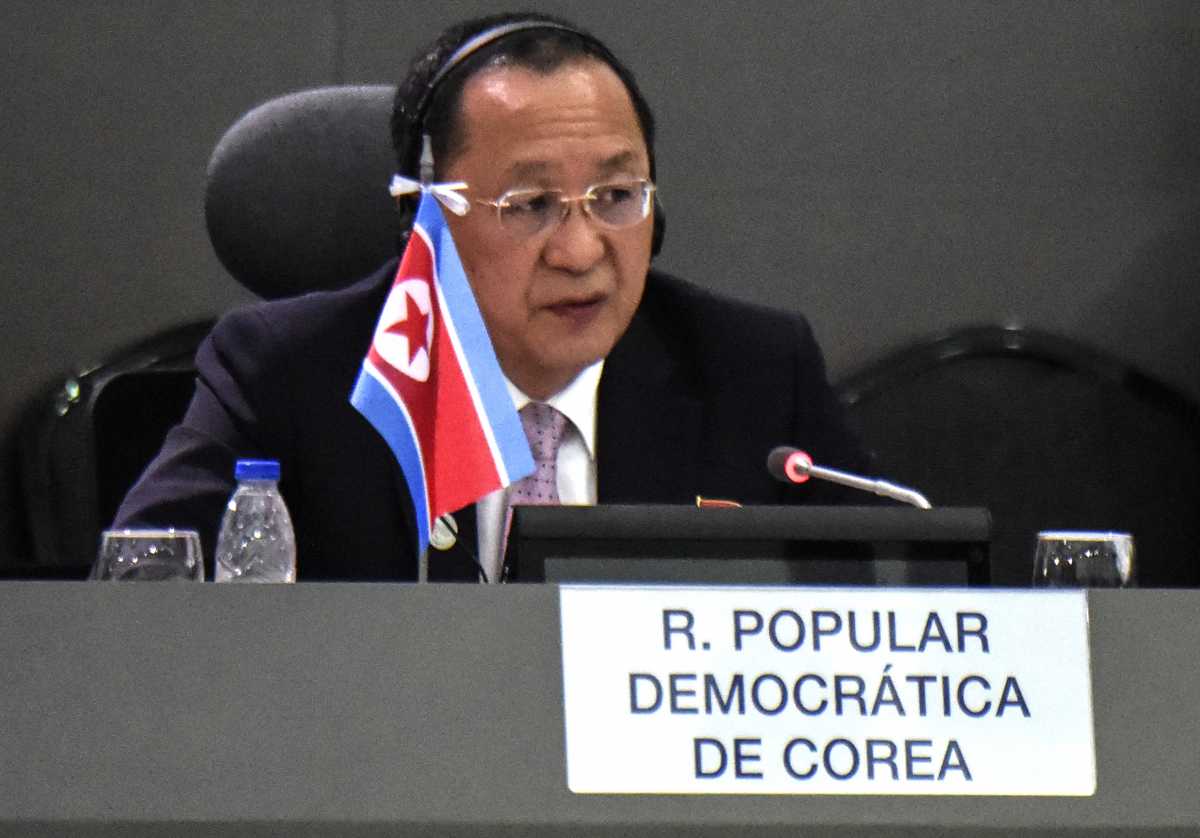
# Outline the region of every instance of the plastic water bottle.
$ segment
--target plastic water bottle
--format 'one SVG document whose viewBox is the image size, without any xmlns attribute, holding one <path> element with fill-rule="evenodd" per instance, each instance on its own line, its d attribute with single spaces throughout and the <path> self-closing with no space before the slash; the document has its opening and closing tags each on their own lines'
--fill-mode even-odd
<svg viewBox="0 0 1200 838">
<path fill-rule="evenodd" d="M 296 569 L 295 539 L 291 519 L 277 485 L 280 475 L 280 464 L 273 460 L 237 460 L 235 473 L 238 484 L 227 505 L 222 521 L 216 549 L 215 581 L 220 582 L 294 582 Z"/>
</svg>

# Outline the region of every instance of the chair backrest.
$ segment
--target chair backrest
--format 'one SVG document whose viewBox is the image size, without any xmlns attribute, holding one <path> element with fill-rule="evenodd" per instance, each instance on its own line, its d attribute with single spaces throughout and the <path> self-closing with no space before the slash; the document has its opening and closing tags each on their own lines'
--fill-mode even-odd
<svg viewBox="0 0 1200 838">
<path fill-rule="evenodd" d="M 370 272 L 397 253 L 398 217 L 387 186 L 396 167 L 390 143 L 390 117 L 395 87 L 382 85 L 328 87 L 298 92 L 268 101 L 245 114 L 223 135 L 210 159 L 205 200 L 206 222 L 213 247 L 224 266 L 239 283 L 267 299 L 348 284 Z"/>
<path fill-rule="evenodd" d="M 182 325 L 138 343 L 107 362 L 55 385 L 26 415 L 21 428 L 21 484 L 32 549 L 32 563 L 3 568 L 1 575 L 83 578 L 94 558 L 101 530 L 111 521 L 121 498 L 159 448 L 168 429 L 182 417 L 194 389 L 193 355 L 199 342 L 212 326 L 211 319 Z"/>
<path fill-rule="evenodd" d="M 935 505 L 986 506 L 993 513 L 992 584 L 1022 586 L 1030 584 L 1035 533 L 1044 529 L 1100 529 L 1132 531 L 1136 541 L 1139 584 L 1149 587 L 1196 586 L 1200 581 L 1200 409 L 1182 394 L 1109 356 L 1068 339 L 1036 331 L 987 326 L 967 328 L 902 350 L 843 380 L 838 393 L 875 455 L 879 473 L 923 491 Z"/>
</svg>

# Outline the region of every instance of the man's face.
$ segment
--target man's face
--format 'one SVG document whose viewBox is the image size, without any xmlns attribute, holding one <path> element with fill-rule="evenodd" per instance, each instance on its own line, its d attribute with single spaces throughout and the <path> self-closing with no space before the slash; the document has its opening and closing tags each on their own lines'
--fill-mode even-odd
<svg viewBox="0 0 1200 838">
<path fill-rule="evenodd" d="M 533 398 L 546 398 L 564 387 L 585 367 L 606 355 L 626 329 L 641 298 L 650 261 L 652 220 L 615 231 L 599 227 L 575 203 L 563 222 L 529 238 L 517 237 L 501 226 L 494 207 L 474 203 L 469 214 L 449 217 L 452 233 L 505 374 Z M 517 67 L 496 67 L 480 72 L 463 86 L 460 119 L 465 143 L 439 174 L 441 180 L 467 182 L 471 199 L 493 200 L 512 189 L 561 189 L 566 196 L 578 196 L 593 184 L 649 176 L 648 155 L 631 101 L 618 76 L 602 62 L 587 59 L 566 64 L 548 75 Z"/>
</svg>

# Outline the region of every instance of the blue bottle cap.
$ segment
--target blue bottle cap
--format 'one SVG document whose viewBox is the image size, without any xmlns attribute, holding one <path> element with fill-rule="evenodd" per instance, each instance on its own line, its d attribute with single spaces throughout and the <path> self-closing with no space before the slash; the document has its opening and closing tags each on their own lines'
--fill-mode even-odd
<svg viewBox="0 0 1200 838">
<path fill-rule="evenodd" d="M 235 480 L 271 480 L 278 481 L 280 477 L 280 463 L 275 460 L 260 460 L 240 459 L 236 461 Z"/>
</svg>

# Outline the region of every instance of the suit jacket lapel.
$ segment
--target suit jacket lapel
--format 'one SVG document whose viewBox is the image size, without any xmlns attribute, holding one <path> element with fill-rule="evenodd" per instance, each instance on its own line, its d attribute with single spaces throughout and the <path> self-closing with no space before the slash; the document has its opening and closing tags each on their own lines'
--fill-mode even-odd
<svg viewBox="0 0 1200 838">
<path fill-rule="evenodd" d="M 697 487 L 700 433 L 702 425 L 702 405 L 689 380 L 689 370 L 683 368 L 655 329 L 643 305 L 606 361 L 598 392 L 597 459 L 598 498 L 601 503 L 655 502 L 662 503 L 692 503 Z"/>
</svg>

